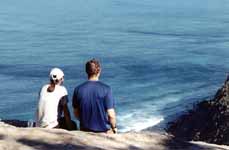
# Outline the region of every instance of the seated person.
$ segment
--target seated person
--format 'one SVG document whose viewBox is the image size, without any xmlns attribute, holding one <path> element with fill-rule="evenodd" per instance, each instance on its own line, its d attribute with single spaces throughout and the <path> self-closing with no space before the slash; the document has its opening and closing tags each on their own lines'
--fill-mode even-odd
<svg viewBox="0 0 229 150">
<path fill-rule="evenodd" d="M 62 70 L 58 68 L 53 68 L 50 73 L 50 83 L 43 86 L 39 94 L 39 98 L 37 111 L 36 118 L 36 125 L 37 127 L 48 128 L 61 128 L 65 129 L 72 130 L 76 128 L 76 124 L 72 121 L 71 122 L 71 118 L 67 104 L 68 102 L 68 93 L 65 87 L 62 85 L 64 81 L 64 74 Z"/>
<path fill-rule="evenodd" d="M 115 107 L 115 103 L 110 86 L 107 85 L 99 80 L 99 78 L 101 71 L 100 65 L 98 61 L 94 59 L 92 59 L 86 63 L 86 70 L 88 77 L 88 81 L 87 81 L 80 85 L 76 87 L 74 92 L 72 105 L 73 103 L 74 112 L 75 116 L 79 119 L 80 123 L 80 130 L 84 131 L 93 132 L 94 132 L 117 133 L 116 122 Z"/>
</svg>

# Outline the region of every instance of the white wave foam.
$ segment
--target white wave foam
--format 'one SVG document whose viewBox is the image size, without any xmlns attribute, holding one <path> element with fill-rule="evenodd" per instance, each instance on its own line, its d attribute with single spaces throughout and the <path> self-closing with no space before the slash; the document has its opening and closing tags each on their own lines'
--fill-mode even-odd
<svg viewBox="0 0 229 150">
<path fill-rule="evenodd" d="M 120 120 L 123 120 L 123 123 L 127 123 L 123 126 L 122 125 L 122 129 L 120 129 L 120 132 L 123 132 L 134 131 L 138 132 L 142 130 L 156 125 L 165 119 L 161 116 L 157 117 L 140 118 L 142 119 L 137 118 L 133 118 L 130 120 L 129 116 L 127 117 L 125 117 Z"/>
</svg>

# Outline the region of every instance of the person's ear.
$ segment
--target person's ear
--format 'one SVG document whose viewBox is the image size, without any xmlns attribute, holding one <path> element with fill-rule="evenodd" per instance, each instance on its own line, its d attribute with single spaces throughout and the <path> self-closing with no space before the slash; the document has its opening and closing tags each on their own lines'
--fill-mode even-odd
<svg viewBox="0 0 229 150">
<path fill-rule="evenodd" d="M 64 81 L 64 77 L 62 77 L 61 80 L 62 84 Z"/>
</svg>

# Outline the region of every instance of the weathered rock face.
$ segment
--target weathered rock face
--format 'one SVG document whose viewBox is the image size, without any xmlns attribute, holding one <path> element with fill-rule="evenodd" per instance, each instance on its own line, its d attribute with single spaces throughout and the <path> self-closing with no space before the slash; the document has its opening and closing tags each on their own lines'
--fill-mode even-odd
<svg viewBox="0 0 229 150">
<path fill-rule="evenodd" d="M 95 133 L 76 131 L 68 131 L 60 129 L 53 129 L 31 128 L 22 128 L 16 127 L 0 122 L 0 150 L 128 150 L 178 150 L 204 150 L 202 149 L 211 150 L 223 150 L 229 149 L 229 146 L 222 146 L 209 144 L 201 142 L 186 142 L 179 140 L 173 139 L 173 137 L 169 135 L 163 133 L 149 132 L 136 133 L 130 132 L 131 133 L 113 134 Z"/>
<path fill-rule="evenodd" d="M 181 116 L 174 121 L 175 122 L 169 122 L 167 131 L 172 134 L 176 137 L 181 138 L 188 140 L 192 140 L 205 141 L 211 143 L 222 144 L 229 145 L 229 78 L 228 76 L 224 84 L 217 92 L 215 96 L 212 100 L 206 101 L 206 100 L 201 102 L 194 106 L 193 110 L 190 110 L 188 113 Z"/>
</svg>

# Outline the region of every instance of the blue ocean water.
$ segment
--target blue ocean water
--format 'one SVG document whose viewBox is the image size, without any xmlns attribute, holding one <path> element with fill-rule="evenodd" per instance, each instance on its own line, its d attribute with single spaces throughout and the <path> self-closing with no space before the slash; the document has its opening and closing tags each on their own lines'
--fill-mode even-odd
<svg viewBox="0 0 229 150">
<path fill-rule="evenodd" d="M 84 63 L 91 58 L 97 58 L 101 61 L 103 69 L 101 79 L 112 87 L 117 105 L 118 124 L 121 131 L 138 131 L 150 127 L 183 111 L 199 100 L 211 97 L 222 84 L 229 69 L 229 0 L 192 0 L 188 1 L 180 0 L 140 0 L 96 0 L 92 1 L 84 0 L 54 0 L 50 1 L 44 0 L 35 1 L 29 0 L 6 0 L 1 2 L 0 10 L 0 118 L 7 119 L 21 119 L 25 120 L 33 118 L 37 103 L 38 91 L 43 84 L 47 83 L 49 70 L 53 67 L 61 67 L 65 73 L 65 85 L 69 92 L 69 98 L 71 99 L 74 87 L 87 79 L 84 70 Z M 69 105 L 71 109 L 71 100 Z"/>
</svg>

